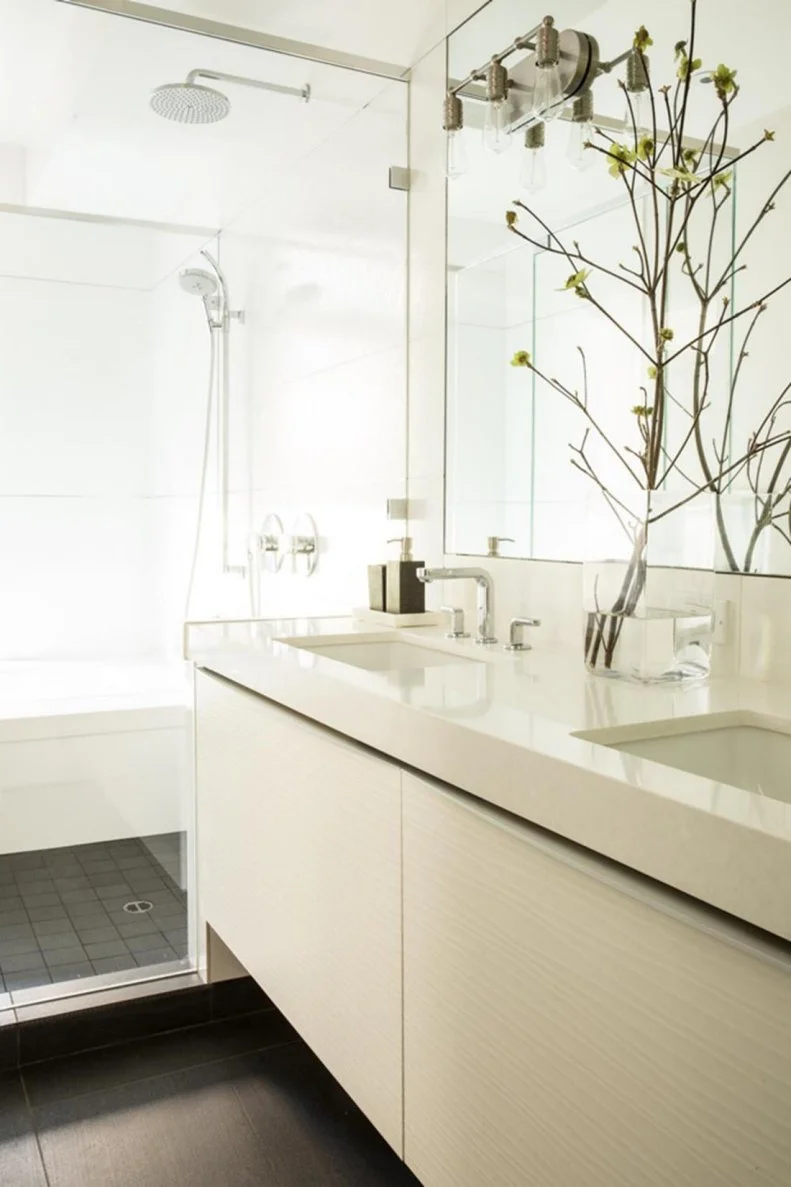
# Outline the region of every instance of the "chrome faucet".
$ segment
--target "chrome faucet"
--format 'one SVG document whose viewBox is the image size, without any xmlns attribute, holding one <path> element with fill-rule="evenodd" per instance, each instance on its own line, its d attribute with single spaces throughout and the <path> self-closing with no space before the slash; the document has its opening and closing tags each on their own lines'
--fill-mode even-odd
<svg viewBox="0 0 791 1187">
<path fill-rule="evenodd" d="M 417 578 L 426 584 L 436 581 L 463 579 L 474 579 L 477 584 L 477 636 L 475 640 L 476 644 L 489 645 L 497 642 L 494 632 L 494 590 L 491 576 L 483 569 L 472 567 L 468 568 L 422 568 L 417 571 Z"/>
</svg>

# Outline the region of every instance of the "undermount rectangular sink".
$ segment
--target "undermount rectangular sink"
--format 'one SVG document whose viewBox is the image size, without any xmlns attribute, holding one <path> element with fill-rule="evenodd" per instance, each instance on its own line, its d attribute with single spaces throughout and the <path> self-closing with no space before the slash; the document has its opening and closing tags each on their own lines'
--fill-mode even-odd
<svg viewBox="0 0 791 1187">
<path fill-rule="evenodd" d="M 470 657 L 463 656 L 401 640 L 375 641 L 361 641 L 290 643 L 317 656 L 330 659 L 369 671 L 403 671 L 477 662 Z"/>
<path fill-rule="evenodd" d="M 613 749 L 787 803 L 791 803 L 791 724 L 748 713 L 740 713 L 628 727 L 579 733 L 574 736 L 599 743 Z"/>
</svg>

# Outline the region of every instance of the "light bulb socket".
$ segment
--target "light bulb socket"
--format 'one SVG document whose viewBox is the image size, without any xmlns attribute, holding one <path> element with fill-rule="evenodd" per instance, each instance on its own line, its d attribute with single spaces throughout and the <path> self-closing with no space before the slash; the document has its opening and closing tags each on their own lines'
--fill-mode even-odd
<svg viewBox="0 0 791 1187">
<path fill-rule="evenodd" d="M 501 62 L 493 58 L 486 69 L 486 95 L 489 102 L 499 103 L 506 99 L 508 90 L 508 72 Z"/>
<path fill-rule="evenodd" d="M 546 140 L 546 127 L 544 121 L 537 121 L 527 127 L 525 133 L 524 145 L 526 149 L 533 150 L 538 150 L 544 148 Z"/>
<path fill-rule="evenodd" d="M 594 111 L 593 94 L 591 90 L 588 91 L 574 99 L 571 110 L 571 121 L 577 123 L 588 123 L 592 121 Z"/>
<path fill-rule="evenodd" d="M 648 58 L 634 47 L 630 52 L 626 62 L 626 89 L 631 93 L 641 93 L 648 89 L 649 85 L 648 64 Z"/>
<path fill-rule="evenodd" d="M 447 132 L 456 132 L 461 130 L 464 125 L 464 120 L 463 105 L 459 96 L 449 91 L 443 100 L 442 115 L 443 120 L 442 127 Z"/>
<path fill-rule="evenodd" d="M 546 16 L 539 29 L 536 39 L 536 67 L 541 68 L 555 66 L 559 61 L 560 48 L 558 32 L 554 25 L 554 20 L 552 16 Z"/>
</svg>

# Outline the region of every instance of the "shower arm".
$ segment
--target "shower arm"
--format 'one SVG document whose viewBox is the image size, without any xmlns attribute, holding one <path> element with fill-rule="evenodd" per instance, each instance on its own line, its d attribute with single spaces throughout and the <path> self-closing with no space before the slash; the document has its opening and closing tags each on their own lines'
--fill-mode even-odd
<svg viewBox="0 0 791 1187">
<path fill-rule="evenodd" d="M 215 81 L 226 82 L 266 90 L 272 92 L 291 95 L 301 98 L 306 102 L 310 101 L 311 93 L 311 88 L 309 84 L 302 88 L 297 88 L 284 85 L 251 79 L 241 76 L 204 69 L 194 69 L 189 72 L 186 79 L 187 84 L 192 85 L 200 78 Z"/>
</svg>

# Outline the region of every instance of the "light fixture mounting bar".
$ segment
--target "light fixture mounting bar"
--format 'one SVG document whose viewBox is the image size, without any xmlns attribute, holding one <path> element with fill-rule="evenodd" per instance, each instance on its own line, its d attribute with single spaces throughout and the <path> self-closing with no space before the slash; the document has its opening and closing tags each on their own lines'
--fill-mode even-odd
<svg viewBox="0 0 791 1187">
<path fill-rule="evenodd" d="M 607 74 L 628 60 L 632 52 L 631 47 L 608 62 L 601 62 L 599 65 L 599 72 L 603 74 Z"/>
<path fill-rule="evenodd" d="M 491 56 L 483 66 L 473 71 L 461 82 L 453 86 L 452 93 L 457 94 L 466 87 L 475 82 L 485 79 L 487 71 L 492 63 L 501 63 L 514 53 L 526 49 L 535 50 L 535 44 L 533 40 L 541 28 L 541 24 L 538 24 L 524 35 L 516 39 L 504 50 Z"/>
</svg>

